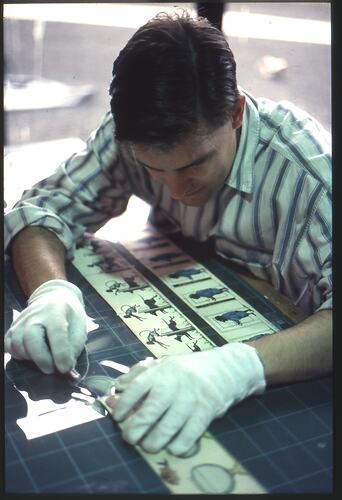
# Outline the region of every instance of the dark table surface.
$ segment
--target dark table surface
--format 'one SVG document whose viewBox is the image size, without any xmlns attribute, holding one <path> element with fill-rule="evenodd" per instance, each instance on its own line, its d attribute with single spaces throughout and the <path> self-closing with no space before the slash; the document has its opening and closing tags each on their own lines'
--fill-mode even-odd
<svg viewBox="0 0 342 500">
<path fill-rule="evenodd" d="M 60 404 L 71 398 L 70 387 L 57 375 L 45 376 L 29 363 L 6 359 L 5 378 L 5 493 L 130 493 L 145 494 L 170 493 L 168 489 L 135 449 L 122 440 L 120 429 L 108 416 L 46 434 L 29 440 L 17 422 L 27 416 L 27 398 L 36 403 L 49 399 Z M 213 422 L 209 429 L 216 438 L 262 485 L 270 493 L 331 493 L 333 489 L 333 436 L 332 413 L 333 386 L 331 377 L 319 379 L 268 389 L 262 397 L 249 399 L 230 409 L 226 416 Z M 95 335 L 89 335 L 87 345 L 89 374 L 113 376 L 113 370 L 99 363 L 103 358 L 130 366 L 151 354 L 94 289 L 80 274 L 74 266 L 69 263 L 68 270 L 69 279 L 81 288 L 84 295 L 87 314 L 99 324 Z M 252 287 L 216 259 L 208 256 L 205 265 L 280 328 L 291 325 L 291 321 Z M 5 260 L 5 332 L 13 320 L 13 311 L 21 311 L 25 306 L 25 300 L 14 274 L 10 260 Z M 78 367 L 81 371 L 85 360 L 81 357 Z"/>
</svg>

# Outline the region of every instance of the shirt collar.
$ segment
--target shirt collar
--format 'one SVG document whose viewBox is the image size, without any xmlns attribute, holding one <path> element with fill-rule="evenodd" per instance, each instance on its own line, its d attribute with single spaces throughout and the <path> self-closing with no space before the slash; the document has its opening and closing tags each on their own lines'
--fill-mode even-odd
<svg viewBox="0 0 342 500">
<path fill-rule="evenodd" d="M 239 143 L 230 174 L 226 180 L 226 184 L 240 191 L 248 193 L 252 193 L 253 189 L 253 168 L 256 150 L 259 138 L 260 120 L 256 103 L 253 97 L 251 96 L 244 90 L 239 87 L 240 93 L 245 96 L 246 101 Z"/>
</svg>

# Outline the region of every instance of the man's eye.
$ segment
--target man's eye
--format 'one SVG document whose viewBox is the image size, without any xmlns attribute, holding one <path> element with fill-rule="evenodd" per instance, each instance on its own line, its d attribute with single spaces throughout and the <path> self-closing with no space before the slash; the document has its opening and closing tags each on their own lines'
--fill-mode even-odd
<svg viewBox="0 0 342 500">
<path fill-rule="evenodd" d="M 192 166 L 187 169 L 188 172 L 195 175 L 201 172 L 205 166 L 205 164 L 204 163 L 200 163 L 202 164 L 194 165 Z"/>
<path fill-rule="evenodd" d="M 154 178 L 161 178 L 163 176 L 163 172 L 162 171 L 158 171 L 150 169 L 147 167 L 146 166 L 146 170 L 149 175 Z"/>
</svg>

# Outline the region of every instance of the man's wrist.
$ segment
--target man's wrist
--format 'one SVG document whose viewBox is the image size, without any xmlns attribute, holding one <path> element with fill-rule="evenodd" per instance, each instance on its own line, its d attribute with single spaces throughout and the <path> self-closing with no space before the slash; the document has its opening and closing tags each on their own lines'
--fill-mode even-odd
<svg viewBox="0 0 342 500">
<path fill-rule="evenodd" d="M 84 307 L 84 302 L 82 293 L 80 289 L 74 284 L 69 281 L 62 279 L 53 279 L 47 281 L 39 286 L 31 295 L 28 300 L 28 305 L 33 300 L 37 298 L 41 293 L 45 293 L 61 288 L 68 289 L 74 293 Z"/>
</svg>

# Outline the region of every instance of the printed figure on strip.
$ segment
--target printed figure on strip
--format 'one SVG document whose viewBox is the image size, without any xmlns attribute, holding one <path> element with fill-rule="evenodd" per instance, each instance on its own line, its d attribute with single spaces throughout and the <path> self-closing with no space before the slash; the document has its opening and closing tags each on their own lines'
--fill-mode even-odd
<svg viewBox="0 0 342 500">
<path fill-rule="evenodd" d="M 97 240 L 93 239 L 86 239 L 83 248 L 89 249 L 87 256 L 97 256 L 101 247 L 101 242 Z"/>
<path fill-rule="evenodd" d="M 171 468 L 167 460 L 166 459 L 161 462 L 157 462 L 160 467 L 160 475 L 163 480 L 168 483 L 175 485 L 179 484 L 180 480 L 176 470 Z"/>
<path fill-rule="evenodd" d="M 106 292 L 110 293 L 114 292 L 115 295 L 119 294 L 120 288 L 123 284 L 124 283 L 114 280 L 110 280 L 105 283 L 106 287 L 107 287 Z"/>
<path fill-rule="evenodd" d="M 168 242 L 162 242 L 160 243 L 156 243 L 149 246 L 150 249 L 153 249 L 164 248 L 170 245 L 169 244 Z"/>
<path fill-rule="evenodd" d="M 165 240 L 164 236 L 155 236 L 151 235 L 153 236 L 148 236 L 137 240 L 136 243 L 141 243 L 139 242 L 146 244 L 150 247 L 156 242 L 158 242 L 158 243 L 164 240 Z M 168 244 L 167 241 L 166 243 Z"/>
<path fill-rule="evenodd" d="M 132 293 L 136 290 L 142 289 L 147 287 L 148 285 L 145 283 L 140 284 L 136 282 L 137 277 L 133 275 L 131 276 L 129 276 L 123 277 L 123 279 L 129 287 L 122 291 L 128 292 L 132 292 Z"/>
<path fill-rule="evenodd" d="M 158 312 L 162 312 L 166 309 L 170 307 L 171 307 L 170 304 L 165 303 L 160 305 L 157 304 L 157 302 L 156 298 L 160 298 L 159 294 L 154 294 L 154 295 L 148 298 L 144 298 L 139 293 L 139 296 L 146 306 L 148 308 L 143 310 L 142 309 L 141 313 L 148 313 L 152 315 L 157 316 Z"/>
<path fill-rule="evenodd" d="M 184 255 L 181 251 L 181 253 L 172 252 L 168 252 L 168 253 L 159 254 L 153 257 L 150 257 L 150 260 L 154 262 L 164 261 L 168 261 L 168 262 L 172 261 L 176 258 Z"/>
<path fill-rule="evenodd" d="M 157 337 L 163 336 L 159 333 L 158 332 L 159 328 L 155 328 L 152 330 L 144 330 L 138 333 L 140 337 L 143 333 L 145 337 L 146 335 L 146 343 L 150 345 L 157 344 L 164 348 L 166 348 L 170 347 L 169 344 L 166 344 L 160 340 L 157 340 L 156 336 Z"/>
<path fill-rule="evenodd" d="M 192 352 L 201 351 L 201 349 L 198 344 L 199 340 L 200 339 L 196 339 L 193 343 L 192 345 L 186 344 L 190 350 L 194 351 Z"/>
<path fill-rule="evenodd" d="M 187 278 L 192 281 L 193 280 L 193 276 L 198 276 L 196 275 L 201 274 L 206 271 L 204 268 L 190 268 L 186 269 L 182 269 L 168 275 L 168 277 L 172 278 L 173 279 L 183 278 Z"/>
<path fill-rule="evenodd" d="M 139 320 L 139 321 L 143 321 L 145 319 L 138 316 L 138 307 L 140 306 L 134 305 L 133 306 L 127 305 L 123 305 L 122 304 L 121 309 L 124 313 L 124 318 L 135 318 Z"/>
<path fill-rule="evenodd" d="M 111 272 L 111 270 L 117 270 L 126 268 L 128 264 L 122 256 L 118 254 L 110 242 L 89 236 L 83 239 L 83 245 L 77 245 L 77 249 L 81 246 L 88 251 L 85 256 L 97 256 L 99 260 L 88 265 L 88 267 L 94 267 L 98 265 L 100 268 L 106 272 Z M 114 269 L 115 263 L 117 268 Z"/>
<path fill-rule="evenodd" d="M 95 261 L 90 264 L 88 264 L 88 267 L 94 268 L 92 267 L 98 266 L 102 271 L 107 273 L 116 271 L 117 270 L 122 268 L 116 263 L 116 257 L 112 256 L 104 258 L 103 258 L 99 260 Z"/>
<path fill-rule="evenodd" d="M 139 239 L 134 242 L 134 245 L 140 245 L 134 247 L 134 250 L 138 250 L 144 248 L 154 249 L 159 248 L 164 248 L 168 246 L 169 246 L 169 242 L 164 240 L 166 239 L 162 236 L 147 236 L 149 237 L 141 238 Z"/>
<path fill-rule="evenodd" d="M 190 294 L 189 297 L 192 299 L 198 300 L 202 298 L 209 299 L 213 301 L 216 301 L 216 295 L 219 295 L 229 290 L 226 286 L 221 288 L 207 288 L 198 290 L 195 292 Z"/>
<path fill-rule="evenodd" d="M 167 325 L 170 330 L 169 332 L 166 332 L 161 335 L 165 336 L 175 336 L 175 340 L 182 342 L 182 337 L 184 336 L 192 340 L 192 336 L 188 333 L 193 330 L 194 330 L 194 327 L 190 325 L 185 321 L 186 325 L 185 326 L 181 326 L 177 325 L 177 323 L 174 318 L 174 316 L 170 316 L 168 320 L 163 319 L 163 320 Z M 179 318 L 180 321 L 184 321 L 184 318 Z"/>
<path fill-rule="evenodd" d="M 248 309 L 242 310 L 229 311 L 219 315 L 215 316 L 216 321 L 225 322 L 231 321 L 238 325 L 242 325 L 241 321 L 242 319 L 247 317 L 253 315 L 255 316 L 255 312 L 251 309 L 247 308 Z"/>
<path fill-rule="evenodd" d="M 116 296 L 120 293 L 124 293 L 128 292 L 133 294 L 133 292 L 137 290 L 141 290 L 148 287 L 147 283 L 137 277 L 133 275 L 127 276 L 117 276 L 116 279 L 106 281 L 105 286 L 106 284 L 106 292 L 110 293 L 114 293 Z M 123 281 L 119 281 L 120 278 Z"/>
</svg>

